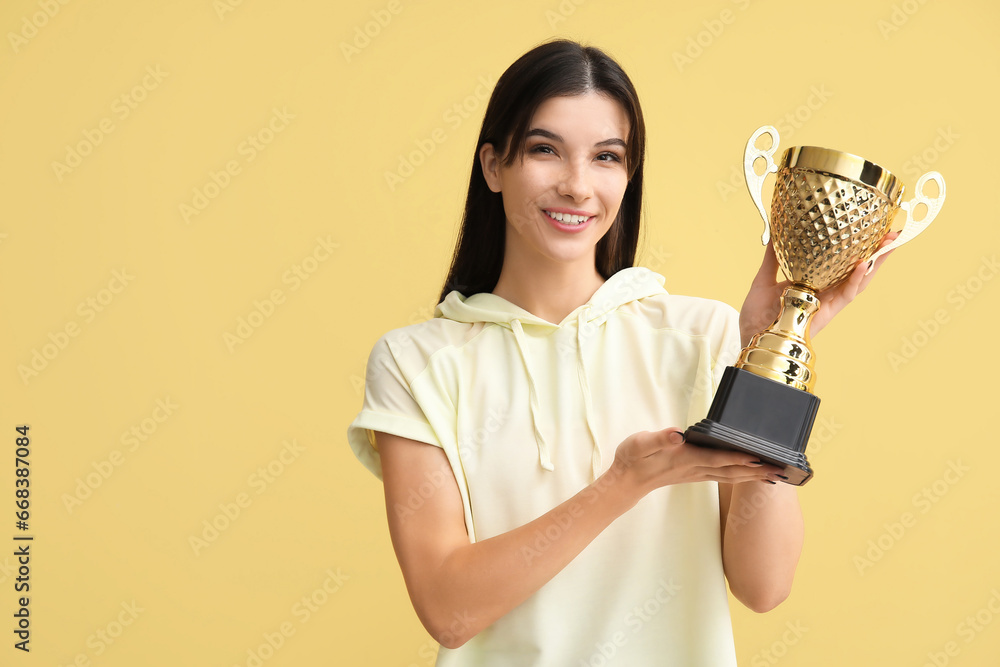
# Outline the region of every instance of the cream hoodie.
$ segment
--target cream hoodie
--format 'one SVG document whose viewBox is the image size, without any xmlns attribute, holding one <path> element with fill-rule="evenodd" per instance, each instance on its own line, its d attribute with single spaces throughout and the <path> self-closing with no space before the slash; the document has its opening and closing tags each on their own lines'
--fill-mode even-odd
<svg viewBox="0 0 1000 667">
<path fill-rule="evenodd" d="M 724 368 L 736 360 L 740 347 L 737 311 L 721 302 L 667 294 L 663 276 L 638 266 L 617 272 L 585 303 L 554 325 L 495 295 L 450 293 L 429 321 L 390 331 L 375 344 L 368 362 L 364 406 L 348 430 L 349 444 L 362 463 L 381 479 L 381 467 L 372 432 L 381 431 L 442 447 L 459 484 L 470 541 L 479 541 L 522 526 L 586 489 L 566 522 L 602 498 L 590 485 L 612 463 L 617 446 L 632 433 L 674 426 L 683 429 L 705 417 Z M 529 665 L 561 667 L 584 665 L 736 665 L 720 551 L 718 489 L 714 482 L 667 486 L 650 493 L 603 532 L 568 565 L 533 596 L 456 650 L 440 649 L 438 666 Z M 401 518 L 419 509 L 446 480 L 429 476 L 403 507 L 394 508 Z M 529 562 L 562 535 L 541 533 L 520 555 Z"/>
</svg>

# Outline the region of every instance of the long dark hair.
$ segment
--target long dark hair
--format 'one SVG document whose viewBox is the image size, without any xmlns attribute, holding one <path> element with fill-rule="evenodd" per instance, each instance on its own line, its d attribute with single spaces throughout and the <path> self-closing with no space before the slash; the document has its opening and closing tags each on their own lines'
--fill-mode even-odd
<svg viewBox="0 0 1000 667">
<path fill-rule="evenodd" d="M 499 156 L 507 148 L 501 164 L 509 166 L 522 157 L 530 122 L 538 107 L 550 97 L 579 95 L 592 91 L 605 95 L 621 104 L 630 122 L 625 161 L 629 179 L 615 222 L 596 246 L 596 269 L 606 280 L 621 269 L 633 266 L 639 238 L 646 135 L 642 112 L 634 86 L 619 64 L 600 49 L 564 39 L 542 44 L 523 55 L 506 70 L 498 81 L 489 100 L 475 152 L 463 219 L 451 265 L 439 302 L 455 289 L 466 296 L 481 292 L 491 292 L 498 282 L 503 262 L 506 230 L 502 194 L 492 192 L 486 184 L 478 153 L 484 144 L 493 144 Z"/>
</svg>

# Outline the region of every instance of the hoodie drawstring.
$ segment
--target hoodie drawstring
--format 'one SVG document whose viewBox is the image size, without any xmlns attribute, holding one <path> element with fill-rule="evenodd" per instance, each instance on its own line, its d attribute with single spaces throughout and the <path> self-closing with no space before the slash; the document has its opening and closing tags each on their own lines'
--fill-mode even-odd
<svg viewBox="0 0 1000 667">
<path fill-rule="evenodd" d="M 523 329 L 519 320 L 515 318 L 510 321 L 516 343 L 523 361 L 529 384 L 529 405 L 534 432 L 539 455 L 539 461 L 542 468 L 551 471 L 555 469 L 551 461 L 548 445 L 543 436 L 538 425 L 539 402 L 534 378 L 531 372 L 531 366 L 528 359 Z"/>
<path fill-rule="evenodd" d="M 554 470 L 548 445 L 538 424 L 539 400 L 535 380 L 532 373 L 525 341 L 523 328 L 519 319 L 514 318 L 509 321 L 526 372 L 529 386 L 529 408 L 541 467 L 546 470 Z M 592 481 L 596 480 L 603 466 L 599 442 L 592 421 L 592 398 L 582 349 L 583 345 L 583 330 L 587 323 L 586 316 L 590 305 L 580 310 L 577 321 L 577 338 L 578 376 L 584 400 L 585 421 L 593 443 L 591 462 L 592 474 Z"/>
<path fill-rule="evenodd" d="M 550 471 L 554 469 L 549 445 L 539 427 L 541 407 L 535 377 L 531 370 L 526 337 L 522 327 L 524 323 L 541 328 L 548 332 L 560 331 L 561 327 L 534 315 L 516 306 L 502 297 L 488 292 L 480 292 L 467 297 L 454 289 L 435 307 L 434 316 L 457 322 L 472 324 L 483 323 L 511 329 L 523 362 L 529 385 L 530 412 L 541 468 Z M 591 332 L 597 321 L 605 321 L 623 305 L 649 296 L 666 295 L 663 276 L 643 267 L 629 267 L 619 271 L 609 278 L 593 295 L 577 315 L 577 357 L 579 382 L 584 400 L 584 408 L 587 427 L 593 440 L 591 463 L 593 478 L 597 477 L 602 467 L 601 452 L 594 425 L 600 421 L 594 418 L 591 391 L 583 354 L 584 328 Z"/>
<path fill-rule="evenodd" d="M 598 440 L 591 418 L 592 408 L 592 399 L 582 350 L 583 344 L 583 329 L 586 323 L 585 315 L 589 310 L 589 305 L 580 311 L 577 323 L 578 327 L 577 336 L 578 372 L 582 392 L 584 399 L 584 409 L 587 426 L 593 442 L 592 459 L 592 481 L 596 481 L 602 467 L 602 457 Z"/>
</svg>

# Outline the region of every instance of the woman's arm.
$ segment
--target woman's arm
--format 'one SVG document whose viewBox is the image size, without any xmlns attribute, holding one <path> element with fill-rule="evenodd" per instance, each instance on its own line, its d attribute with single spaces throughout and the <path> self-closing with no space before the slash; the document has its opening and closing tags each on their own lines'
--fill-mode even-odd
<svg viewBox="0 0 1000 667">
<path fill-rule="evenodd" d="M 590 503 L 582 492 L 535 520 L 510 532 L 471 544 L 465 525 L 463 506 L 457 483 L 442 449 L 380 432 L 376 435 L 382 462 L 390 535 L 415 611 L 428 632 L 441 644 L 452 649 L 461 645 L 533 594 L 565 566 L 611 522 L 634 505 L 638 498 L 628 497 L 617 484 L 603 484 L 599 502 Z M 430 480 L 442 481 L 416 511 L 404 511 L 408 498 Z M 534 541 L 545 532 L 558 530 L 560 537 L 544 549 L 535 549 Z"/>
<path fill-rule="evenodd" d="M 724 570 L 733 595 L 749 608 L 758 613 L 769 611 L 786 599 L 790 592 L 804 537 L 804 523 L 797 495 L 797 487 L 784 484 L 769 484 L 762 482 L 747 482 L 736 484 L 719 484 L 723 561 Z"/>
<path fill-rule="evenodd" d="M 445 647 L 457 648 L 532 595 L 576 557 L 601 532 L 651 490 L 667 484 L 708 480 L 738 482 L 772 478 L 776 468 L 751 464 L 753 455 L 707 449 L 687 444 L 676 429 L 633 434 L 618 446 L 612 467 L 578 494 L 531 522 L 506 533 L 470 544 L 459 489 L 441 448 L 377 431 L 376 438 L 381 457 L 390 535 L 414 609 L 428 632 Z M 424 501 L 415 510 L 408 503 L 413 496 Z M 435 489 L 427 494 L 428 481 Z M 558 530 L 558 539 L 547 539 Z"/>
<path fill-rule="evenodd" d="M 785 600 L 790 592 L 804 537 L 804 524 L 796 487 L 784 484 L 771 485 L 758 482 L 719 485 L 724 570 L 734 596 L 755 612 L 763 612 L 772 609 Z M 745 347 L 756 333 L 765 329 L 778 316 L 780 296 L 789 281 L 778 282 L 776 277 L 779 266 L 771 241 L 767 246 L 763 260 L 740 311 L 741 344 Z M 818 294 L 821 306 L 810 325 L 810 334 L 815 335 L 868 286 L 880 266 L 891 253 L 877 259 L 873 271 L 866 276 L 867 265 L 862 263 L 839 285 Z M 880 248 L 892 241 L 899 233 L 891 233 L 884 239 Z"/>
</svg>

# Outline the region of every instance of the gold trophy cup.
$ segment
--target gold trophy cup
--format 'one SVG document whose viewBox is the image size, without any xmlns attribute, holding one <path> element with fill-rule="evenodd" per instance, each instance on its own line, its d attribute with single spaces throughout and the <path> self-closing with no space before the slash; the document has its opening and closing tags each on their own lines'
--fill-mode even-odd
<svg viewBox="0 0 1000 667">
<path fill-rule="evenodd" d="M 820 401 L 812 392 L 815 384 L 815 354 L 810 346 L 809 323 L 821 306 L 816 294 L 845 280 L 861 260 L 870 262 L 869 273 L 878 257 L 906 243 L 924 230 L 938 214 L 945 198 L 945 181 L 938 172 L 928 172 L 917 180 L 914 198 L 902 203 L 903 183 L 885 168 L 852 154 L 813 146 L 797 146 L 785 150 L 778 165 L 772 160 L 780 142 L 777 130 L 769 125 L 756 130 L 747 143 L 744 158 L 745 177 L 750 194 L 764 221 L 763 245 L 773 236 L 775 253 L 781 268 L 791 285 L 784 290 L 779 317 L 765 330 L 755 335 L 741 353 L 735 366 L 727 367 L 707 418 L 687 429 L 685 439 L 700 445 L 748 452 L 759 456 L 762 461 L 783 467 L 789 484 L 802 485 L 813 476 L 804 452 Z M 900 235 L 886 247 L 879 249 L 900 207 L 908 213 Z M 762 186 L 768 173 L 777 173 L 769 217 L 762 201 Z M 923 191 L 928 180 L 935 180 L 939 194 L 929 198 Z M 763 150 L 754 145 L 763 134 L 771 135 L 771 147 Z M 753 164 L 760 158 L 766 162 L 766 171 L 758 176 Z M 921 219 L 915 219 L 915 210 L 920 203 L 927 207 Z"/>
</svg>

